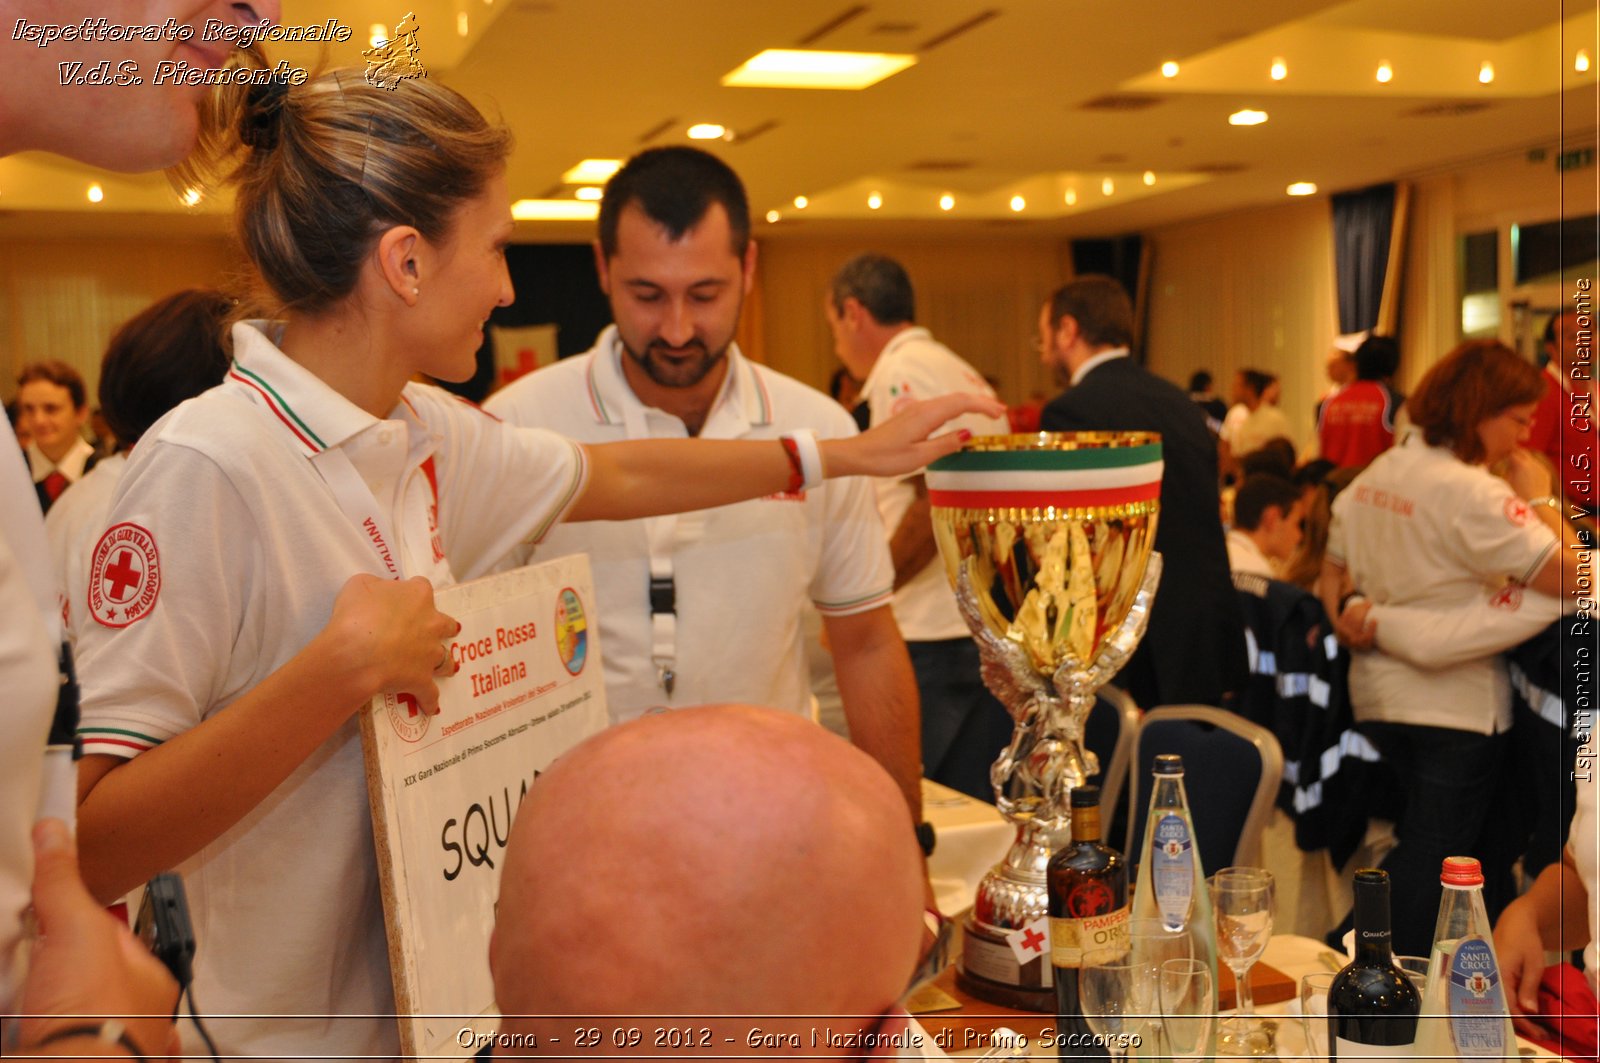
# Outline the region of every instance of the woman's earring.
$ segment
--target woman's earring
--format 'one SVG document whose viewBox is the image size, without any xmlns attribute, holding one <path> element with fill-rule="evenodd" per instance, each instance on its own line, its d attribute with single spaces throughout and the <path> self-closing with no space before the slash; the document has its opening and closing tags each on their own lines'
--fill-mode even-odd
<svg viewBox="0 0 1600 1063">
<path fill-rule="evenodd" d="M 420 288 L 415 286 L 414 286 L 412 290 L 414 296 L 420 296 Z"/>
</svg>

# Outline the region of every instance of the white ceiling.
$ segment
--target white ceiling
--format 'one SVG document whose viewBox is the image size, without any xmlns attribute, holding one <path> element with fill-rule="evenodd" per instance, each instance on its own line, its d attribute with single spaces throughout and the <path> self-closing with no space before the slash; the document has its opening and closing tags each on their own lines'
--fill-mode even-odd
<svg viewBox="0 0 1600 1063">
<path fill-rule="evenodd" d="M 1288 183 L 1313 180 L 1326 194 L 1496 154 L 1595 142 L 1597 0 L 1213 0 L 786 0 L 409 0 L 324 3 L 284 0 L 286 26 L 338 18 L 356 38 L 331 50 L 331 65 L 359 65 L 369 26 L 415 10 L 421 61 L 509 125 L 518 138 L 509 176 L 513 197 L 571 196 L 559 175 L 584 157 L 623 157 L 648 145 L 681 142 L 690 123 L 714 121 L 736 131 L 734 141 L 713 145 L 745 178 L 757 217 L 774 208 L 783 216 L 761 234 L 857 232 L 865 224 L 896 232 L 1036 231 L 1064 235 L 1103 235 L 1283 201 Z M 184 208 L 160 178 L 112 176 L 39 155 L 0 160 L 0 233 L 220 230 L 226 202 Z M 914 52 L 916 66 L 860 92 L 723 88 L 720 77 L 769 46 Z M 587 239 L 590 224 L 522 225 L 524 239 Z M 1269 112 L 1264 126 L 1232 128 L 1225 117 L 1244 106 Z M 271 56 L 315 67 L 315 48 L 280 44 Z M 94 207 L 83 196 L 91 179 L 103 183 L 107 199 Z M 1394 81 L 1381 86 L 1372 75 L 1383 60 L 1394 65 Z M 1580 46 L 1592 56 L 1588 74 L 1572 70 Z M 1273 83 L 1267 69 L 1281 57 L 1289 77 Z M 1495 66 L 1493 84 L 1477 81 L 1484 60 Z M 1181 64 L 1173 80 L 1158 72 L 1166 59 Z M 957 200 L 949 214 L 936 206 L 944 192 Z M 1018 215 L 1007 204 L 1019 193 L 1029 205 Z M 866 197 L 876 190 L 883 209 L 868 211 Z M 805 212 L 793 208 L 795 195 L 810 197 Z"/>
</svg>

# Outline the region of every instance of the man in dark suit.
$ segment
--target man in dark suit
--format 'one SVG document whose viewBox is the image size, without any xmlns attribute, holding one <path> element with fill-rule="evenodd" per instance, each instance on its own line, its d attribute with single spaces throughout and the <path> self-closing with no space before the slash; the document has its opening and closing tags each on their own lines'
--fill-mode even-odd
<svg viewBox="0 0 1600 1063">
<path fill-rule="evenodd" d="M 1068 389 L 1045 406 L 1040 425 L 1043 431 L 1152 431 L 1161 433 L 1165 466 L 1160 495 L 1161 510 L 1153 548 L 1164 556 L 1163 573 L 1143 642 L 1116 680 L 1143 708 L 1186 703 L 1225 705 L 1246 675 L 1243 619 L 1231 581 L 1220 514 L 1216 444 L 1201 409 L 1177 386 L 1148 372 L 1129 357 L 1133 317 L 1130 299 L 1117 281 L 1105 276 L 1085 276 L 1059 289 L 1040 311 L 1041 356 Z"/>
</svg>

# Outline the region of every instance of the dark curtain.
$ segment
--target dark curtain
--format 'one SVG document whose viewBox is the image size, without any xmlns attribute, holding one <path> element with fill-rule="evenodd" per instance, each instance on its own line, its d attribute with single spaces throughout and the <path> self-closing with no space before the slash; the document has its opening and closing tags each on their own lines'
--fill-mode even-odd
<svg viewBox="0 0 1600 1063">
<path fill-rule="evenodd" d="M 1393 183 L 1332 196 L 1339 331 L 1344 334 L 1373 329 L 1378 323 L 1392 235 L 1396 190 Z"/>
<path fill-rule="evenodd" d="M 1071 255 L 1074 278 L 1088 274 L 1099 274 L 1111 276 L 1120 282 L 1135 304 L 1137 314 L 1144 304 L 1141 284 L 1144 278 L 1141 271 L 1142 239 L 1138 234 L 1112 238 L 1080 239 L 1071 241 Z M 1143 361 L 1142 342 L 1142 327 L 1135 326 L 1137 332 L 1131 353 L 1139 360 Z M 1137 325 L 1142 326 L 1142 316 L 1136 316 Z"/>
<path fill-rule="evenodd" d="M 518 244 L 507 247 L 507 262 L 516 297 L 512 305 L 495 309 L 489 323 L 507 328 L 556 323 L 558 355 L 563 358 L 586 351 L 611 319 L 610 307 L 599 286 L 591 245 Z M 465 383 L 441 385 L 475 402 L 482 402 L 493 388 L 495 373 L 492 339 L 487 338 L 478 353 L 478 373 Z"/>
</svg>

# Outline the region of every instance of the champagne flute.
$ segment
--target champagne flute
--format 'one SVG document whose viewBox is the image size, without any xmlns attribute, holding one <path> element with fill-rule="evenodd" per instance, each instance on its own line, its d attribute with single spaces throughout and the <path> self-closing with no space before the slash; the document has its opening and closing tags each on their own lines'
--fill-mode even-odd
<svg viewBox="0 0 1600 1063">
<path fill-rule="evenodd" d="M 1192 959 L 1172 959 L 1161 964 L 1158 975 L 1159 987 L 1158 992 L 1163 1031 L 1167 1041 L 1168 1058 L 1176 1060 L 1200 1060 L 1206 1055 L 1212 1022 L 1217 1010 L 1216 990 L 1210 969 L 1205 963 Z"/>
<path fill-rule="evenodd" d="M 1111 1059 L 1122 1059 L 1127 1055 L 1128 1039 L 1144 1019 L 1135 1005 L 1136 983 L 1139 979 L 1142 965 L 1130 961 L 1128 952 L 1112 952 L 1108 951 L 1085 957 L 1085 963 L 1080 972 L 1080 1000 L 1084 1015 L 1092 1031 L 1101 1038 Z"/>
<path fill-rule="evenodd" d="M 1274 1039 L 1269 1029 L 1255 1024 L 1249 971 L 1263 952 L 1271 935 L 1274 911 L 1274 884 L 1272 874 L 1259 868 L 1231 867 L 1219 871 L 1211 880 L 1219 956 L 1233 973 L 1237 989 L 1237 1014 L 1220 1025 L 1220 1043 L 1243 1055 L 1271 1055 Z"/>
</svg>

